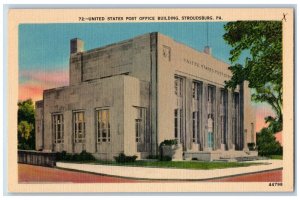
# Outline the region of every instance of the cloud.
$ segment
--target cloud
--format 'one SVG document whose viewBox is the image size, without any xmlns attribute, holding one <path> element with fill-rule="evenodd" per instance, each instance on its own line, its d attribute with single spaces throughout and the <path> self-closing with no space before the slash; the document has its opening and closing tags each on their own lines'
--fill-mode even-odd
<svg viewBox="0 0 300 200">
<path fill-rule="evenodd" d="M 50 84 L 55 84 L 64 85 L 68 84 L 69 78 L 68 79 L 69 74 L 68 69 L 61 69 L 59 70 L 24 70 L 20 72 L 20 78 L 22 78 L 26 80 L 33 80 L 35 81 L 42 82 Z"/>
<path fill-rule="evenodd" d="M 23 84 L 19 86 L 19 100 L 25 100 L 30 98 L 34 101 L 41 100 L 43 95 L 42 95 L 44 88 L 43 86 L 34 85 L 30 84 Z"/>
<path fill-rule="evenodd" d="M 261 104 L 263 105 L 257 105 L 255 109 L 256 109 L 256 132 L 258 132 L 263 128 L 268 126 L 268 124 L 266 124 L 264 118 L 268 116 L 275 116 L 275 114 L 274 112 L 269 105 L 265 104 Z M 275 136 L 277 141 L 282 144 L 282 132 L 278 132 L 280 133 L 276 133 Z"/>
<path fill-rule="evenodd" d="M 19 100 L 24 100 L 30 98 L 34 100 L 34 101 L 43 99 L 42 98 L 43 92 L 43 90 L 57 87 L 62 86 L 68 85 L 69 79 L 69 75 L 68 68 L 63 68 L 65 69 L 53 70 L 24 70 L 20 71 L 20 75 L 19 80 L 20 80 L 19 89 Z"/>
</svg>

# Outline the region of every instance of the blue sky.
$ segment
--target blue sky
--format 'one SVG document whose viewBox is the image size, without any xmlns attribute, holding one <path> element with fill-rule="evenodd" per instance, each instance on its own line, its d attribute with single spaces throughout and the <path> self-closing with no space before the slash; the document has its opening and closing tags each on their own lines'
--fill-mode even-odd
<svg viewBox="0 0 300 200">
<path fill-rule="evenodd" d="M 214 56 L 228 63 L 230 47 L 224 41 L 222 37 L 224 33 L 224 23 L 201 23 L 197 22 L 198 23 L 110 23 L 88 24 L 77 23 L 73 24 L 23 24 L 19 26 L 19 70 L 37 69 L 52 70 L 64 67 L 68 67 L 69 51 L 69 43 L 70 39 L 77 37 L 85 41 L 85 48 L 86 50 L 95 48 L 134 37 L 146 33 L 158 31 L 174 39 L 202 52 L 204 47 L 207 43 L 207 24 L 208 24 L 208 44 L 212 47 Z"/>
</svg>

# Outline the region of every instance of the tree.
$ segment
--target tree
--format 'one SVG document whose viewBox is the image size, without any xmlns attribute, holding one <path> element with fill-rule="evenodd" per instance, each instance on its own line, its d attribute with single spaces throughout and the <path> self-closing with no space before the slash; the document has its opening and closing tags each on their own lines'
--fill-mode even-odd
<svg viewBox="0 0 300 200">
<path fill-rule="evenodd" d="M 18 145 L 19 149 L 32 149 L 31 147 L 32 145 L 30 140 L 32 137 L 33 124 L 31 124 L 26 121 L 21 121 L 18 125 Z"/>
<path fill-rule="evenodd" d="M 34 108 L 33 101 L 30 99 L 24 101 L 18 102 L 18 148 L 21 149 L 35 149 L 35 133 L 34 124 L 35 126 Z"/>
<path fill-rule="evenodd" d="M 278 141 L 276 141 L 276 139 L 272 131 L 268 128 L 263 128 L 257 135 L 257 142 L 256 147 L 257 145 L 258 154 L 261 156 L 280 155 L 282 155 L 283 150 L 282 147 Z"/>
<path fill-rule="evenodd" d="M 245 81 L 249 81 L 249 87 L 253 89 L 252 100 L 256 102 L 264 102 L 270 105 L 275 112 L 275 117 L 268 116 L 265 120 L 266 120 L 274 133 L 278 132 L 282 130 L 282 25 L 281 21 L 239 21 L 235 22 L 230 22 L 225 25 L 224 28 L 226 32 L 223 36 L 224 40 L 232 47 L 230 60 L 232 64 L 229 68 L 232 72 L 233 75 L 231 80 L 225 82 L 227 88 L 235 89 L 237 86 Z M 241 56 L 246 54 L 251 55 L 246 57 L 243 64 L 237 63 Z"/>
</svg>

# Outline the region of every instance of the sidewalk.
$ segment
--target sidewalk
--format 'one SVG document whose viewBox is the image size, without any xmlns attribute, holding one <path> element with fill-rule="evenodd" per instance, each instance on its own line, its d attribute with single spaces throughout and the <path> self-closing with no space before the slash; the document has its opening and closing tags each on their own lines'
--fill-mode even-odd
<svg viewBox="0 0 300 200">
<path fill-rule="evenodd" d="M 108 165 L 83 164 L 79 164 L 58 162 L 57 161 L 56 166 L 60 168 L 76 170 L 114 176 L 138 179 L 166 180 L 205 180 L 210 179 L 227 177 L 245 174 L 267 171 L 277 169 L 282 169 L 283 165 L 281 160 L 259 160 L 250 162 L 258 162 L 265 163 L 262 165 L 221 169 L 204 170 L 186 169 L 157 168 L 143 167 L 114 166 Z"/>
</svg>

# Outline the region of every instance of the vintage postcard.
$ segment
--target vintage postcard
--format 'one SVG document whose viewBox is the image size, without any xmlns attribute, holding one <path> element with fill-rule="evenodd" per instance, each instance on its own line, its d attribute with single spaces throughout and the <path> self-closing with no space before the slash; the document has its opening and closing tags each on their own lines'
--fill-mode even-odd
<svg viewBox="0 0 300 200">
<path fill-rule="evenodd" d="M 158 8 L 104 9 L 10 9 L 8 16 L 8 93 L 9 119 L 8 179 L 10 192 L 242 192 L 292 192 L 294 187 L 294 8 Z"/>
</svg>

